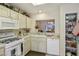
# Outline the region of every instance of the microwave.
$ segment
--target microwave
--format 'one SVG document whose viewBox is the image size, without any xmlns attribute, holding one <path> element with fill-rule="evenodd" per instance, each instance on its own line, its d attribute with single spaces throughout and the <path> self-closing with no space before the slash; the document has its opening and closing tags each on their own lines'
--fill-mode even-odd
<svg viewBox="0 0 79 59">
<path fill-rule="evenodd" d="M 12 19 L 3 17 L 0 17 L 0 29 L 17 29 L 18 28 L 18 24 L 17 20 Z"/>
</svg>

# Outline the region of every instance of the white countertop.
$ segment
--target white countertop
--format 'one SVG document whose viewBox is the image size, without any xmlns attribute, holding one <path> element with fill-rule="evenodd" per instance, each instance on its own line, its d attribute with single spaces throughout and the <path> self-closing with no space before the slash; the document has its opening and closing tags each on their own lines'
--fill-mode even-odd
<svg viewBox="0 0 79 59">
<path fill-rule="evenodd" d="M 54 36 L 49 36 L 42 34 L 37 34 L 29 33 L 28 35 L 20 36 L 20 38 L 25 39 L 23 38 L 30 37 L 38 37 L 49 38 L 55 39 L 59 39 L 57 36 L 53 35 Z"/>
<path fill-rule="evenodd" d="M 31 35 L 31 37 L 45 37 L 46 39 L 46 35 Z"/>
</svg>

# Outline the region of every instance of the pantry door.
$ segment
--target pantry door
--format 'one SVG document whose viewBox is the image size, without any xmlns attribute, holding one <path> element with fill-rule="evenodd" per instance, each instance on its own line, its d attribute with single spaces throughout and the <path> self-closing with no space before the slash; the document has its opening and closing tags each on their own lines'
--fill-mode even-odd
<svg viewBox="0 0 79 59">
<path fill-rule="evenodd" d="M 68 56 L 77 56 L 77 44 L 76 37 L 73 33 L 73 30 L 76 24 L 77 18 L 77 13 L 69 13 L 65 14 L 65 55 Z"/>
</svg>

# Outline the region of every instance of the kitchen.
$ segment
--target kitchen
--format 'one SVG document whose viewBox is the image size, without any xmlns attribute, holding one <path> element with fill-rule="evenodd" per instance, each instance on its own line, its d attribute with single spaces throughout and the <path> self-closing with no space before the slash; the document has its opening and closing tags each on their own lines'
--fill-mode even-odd
<svg viewBox="0 0 79 59">
<path fill-rule="evenodd" d="M 78 42 L 74 43 L 76 44 L 75 50 L 76 48 L 75 54 L 72 54 L 72 53 L 71 49 L 67 48 L 66 49 L 66 44 L 69 44 L 68 46 L 71 47 L 69 46 L 72 43 L 68 43 L 72 41 L 67 41 L 65 37 L 65 33 L 66 35 L 65 31 L 68 31 L 65 29 L 66 23 L 65 21 L 67 16 L 67 21 L 68 19 L 70 20 L 66 14 L 69 14 L 70 16 L 74 14 L 76 15 L 75 18 L 75 20 L 79 20 L 78 19 L 79 8 L 79 4 L 67 4 L 57 3 L 59 4 L 55 3 L 56 4 L 52 3 L 47 3 L 39 5 L 35 5 L 31 3 L 1 3 L 0 6 L 0 56 L 74 56 L 72 55 L 76 56 L 79 55 L 79 46 Z M 73 21 L 75 22 L 77 21 Z M 76 39 L 75 41 L 77 41 Z M 68 49 L 70 50 L 67 50 Z"/>
</svg>

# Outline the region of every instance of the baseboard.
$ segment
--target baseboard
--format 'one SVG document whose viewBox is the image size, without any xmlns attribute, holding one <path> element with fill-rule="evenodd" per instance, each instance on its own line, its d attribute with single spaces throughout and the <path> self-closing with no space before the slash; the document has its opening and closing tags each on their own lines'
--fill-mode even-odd
<svg viewBox="0 0 79 59">
<path fill-rule="evenodd" d="M 46 52 L 42 52 L 31 50 L 29 51 L 32 51 L 41 53 L 45 53 L 46 55 Z"/>
<path fill-rule="evenodd" d="M 46 54 L 46 56 L 60 56 L 58 55 L 50 54 Z"/>
</svg>

